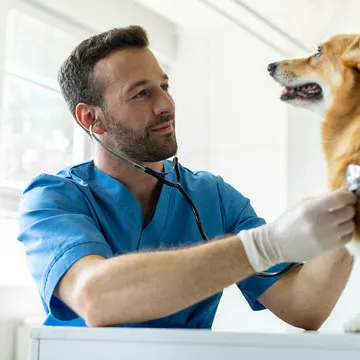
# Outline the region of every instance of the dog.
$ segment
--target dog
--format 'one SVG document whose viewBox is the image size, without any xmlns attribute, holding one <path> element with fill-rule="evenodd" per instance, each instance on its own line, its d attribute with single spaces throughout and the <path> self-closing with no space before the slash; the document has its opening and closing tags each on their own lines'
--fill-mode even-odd
<svg viewBox="0 0 360 360">
<path fill-rule="evenodd" d="M 275 62 L 268 65 L 268 71 L 275 81 L 284 87 L 280 99 L 289 104 L 315 111 L 323 117 L 321 132 L 323 151 L 327 165 L 328 186 L 331 191 L 346 186 L 346 172 L 348 165 L 355 164 L 360 165 L 360 35 L 355 34 L 335 35 L 320 45 L 316 51 L 309 57 Z M 360 203 L 358 200 L 355 218 L 354 242 L 360 245 Z M 360 314 L 345 324 L 345 332 L 360 332 Z"/>
</svg>

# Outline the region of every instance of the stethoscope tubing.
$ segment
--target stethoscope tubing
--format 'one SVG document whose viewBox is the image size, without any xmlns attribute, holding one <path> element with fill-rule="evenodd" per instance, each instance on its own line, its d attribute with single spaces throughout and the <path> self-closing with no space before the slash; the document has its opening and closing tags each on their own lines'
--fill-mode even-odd
<svg viewBox="0 0 360 360">
<path fill-rule="evenodd" d="M 179 169 L 177 156 L 174 156 L 172 163 L 172 167 L 169 171 L 163 172 L 159 172 L 155 171 L 150 168 L 141 165 L 129 159 L 124 156 L 117 153 L 111 149 L 98 138 L 94 135 L 91 124 L 89 130 L 90 134 L 93 140 L 97 142 L 104 148 L 114 155 L 137 169 L 146 173 L 156 178 L 162 183 L 174 188 L 178 189 L 183 196 L 186 200 L 190 207 L 193 213 L 200 233 L 202 237 L 203 241 L 208 242 L 210 241 L 203 227 L 199 213 L 196 207 L 191 198 L 182 186 L 181 183 L 181 175 Z M 255 275 L 261 277 L 268 278 L 272 278 L 281 275 L 286 272 L 293 268 L 298 266 L 298 263 L 291 263 L 281 270 L 277 272 L 256 272 Z M 166 179 L 165 176 L 175 170 L 177 180 L 176 182 L 172 182 Z"/>
</svg>

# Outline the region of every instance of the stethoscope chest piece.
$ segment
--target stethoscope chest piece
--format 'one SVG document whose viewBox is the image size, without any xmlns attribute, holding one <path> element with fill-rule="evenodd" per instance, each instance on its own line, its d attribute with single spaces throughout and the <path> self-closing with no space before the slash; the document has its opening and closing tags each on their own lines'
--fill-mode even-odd
<svg viewBox="0 0 360 360">
<path fill-rule="evenodd" d="M 354 192 L 357 196 L 360 196 L 360 165 L 351 164 L 347 166 L 346 175 L 346 182 L 347 188 L 350 192 Z"/>
</svg>

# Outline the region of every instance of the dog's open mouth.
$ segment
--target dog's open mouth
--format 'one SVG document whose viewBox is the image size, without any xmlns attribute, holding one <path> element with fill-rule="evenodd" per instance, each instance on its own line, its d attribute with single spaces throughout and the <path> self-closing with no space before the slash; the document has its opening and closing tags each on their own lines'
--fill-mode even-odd
<svg viewBox="0 0 360 360">
<path fill-rule="evenodd" d="M 281 95 L 280 99 L 284 101 L 297 99 L 295 100 L 320 100 L 322 97 L 322 90 L 320 86 L 318 84 L 314 83 L 310 83 L 302 85 L 295 87 L 287 87 L 286 85 Z"/>
</svg>

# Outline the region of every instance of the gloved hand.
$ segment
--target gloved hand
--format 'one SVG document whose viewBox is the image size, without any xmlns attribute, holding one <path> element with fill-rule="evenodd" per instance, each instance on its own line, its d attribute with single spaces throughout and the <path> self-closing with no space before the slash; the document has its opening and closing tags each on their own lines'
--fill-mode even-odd
<svg viewBox="0 0 360 360">
<path fill-rule="evenodd" d="M 278 219 L 273 222 L 253 229 L 241 231 L 238 235 L 243 244 L 250 263 L 256 272 L 262 271 L 276 264 L 283 262 L 292 262 L 305 261 L 331 250 L 344 245 L 351 240 L 354 229 L 354 223 L 353 219 L 355 212 L 356 195 L 344 189 L 340 189 L 322 196 L 307 199 L 281 215 Z"/>
</svg>

